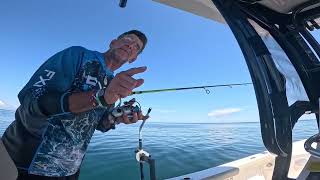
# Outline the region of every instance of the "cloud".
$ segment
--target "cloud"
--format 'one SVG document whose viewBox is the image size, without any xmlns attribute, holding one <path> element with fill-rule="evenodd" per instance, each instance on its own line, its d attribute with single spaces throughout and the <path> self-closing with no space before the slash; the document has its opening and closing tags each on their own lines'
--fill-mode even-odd
<svg viewBox="0 0 320 180">
<path fill-rule="evenodd" d="M 2 101 L 0 99 L 0 107 L 7 105 Z"/>
<path fill-rule="evenodd" d="M 225 109 L 220 109 L 214 110 L 208 113 L 208 116 L 211 117 L 219 118 L 231 115 L 232 114 L 237 113 L 243 110 L 244 109 L 238 108 L 223 108 Z"/>
<path fill-rule="evenodd" d="M 0 109 L 3 109 L 12 110 L 17 108 L 13 106 L 8 104 L 1 100 L 0 101 Z"/>
</svg>

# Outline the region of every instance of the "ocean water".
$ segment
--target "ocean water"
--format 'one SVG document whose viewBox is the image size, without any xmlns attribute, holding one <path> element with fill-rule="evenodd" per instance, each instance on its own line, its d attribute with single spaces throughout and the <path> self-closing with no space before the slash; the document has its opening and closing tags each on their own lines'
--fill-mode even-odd
<svg viewBox="0 0 320 180">
<path fill-rule="evenodd" d="M 145 150 L 149 152 L 156 161 L 156 172 L 158 180 L 181 175 L 201 170 L 222 164 L 264 151 L 266 150 L 262 142 L 259 123 L 239 123 L 217 124 L 198 124 L 176 123 L 157 123 L 147 122 L 143 130 L 143 146 Z M 139 124 L 132 125 L 119 125 L 116 130 L 113 130 L 106 133 L 96 132 L 93 137 L 82 165 L 80 179 L 81 180 L 138 180 L 140 176 L 139 171 L 139 165 L 135 158 L 135 151 L 138 145 L 138 134 Z M 297 122 L 293 134 L 294 141 L 307 138 L 317 132 L 316 124 L 316 120 L 305 120 Z M 14 112 L 4 110 L 0 110 L 0 135 L 2 135 L 5 129 L 14 118 Z M 145 176 L 148 180 L 148 166 L 145 164 Z"/>
</svg>

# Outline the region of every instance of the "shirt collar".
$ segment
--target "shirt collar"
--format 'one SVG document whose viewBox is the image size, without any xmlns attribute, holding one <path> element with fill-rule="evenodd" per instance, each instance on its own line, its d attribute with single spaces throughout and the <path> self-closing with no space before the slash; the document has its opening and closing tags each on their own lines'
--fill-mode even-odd
<svg viewBox="0 0 320 180">
<path fill-rule="evenodd" d="M 104 69 L 105 70 L 107 75 L 113 75 L 114 73 L 111 69 L 107 67 L 105 62 L 104 55 L 105 54 L 95 51 L 94 52 L 95 54 L 102 65 Z"/>
</svg>

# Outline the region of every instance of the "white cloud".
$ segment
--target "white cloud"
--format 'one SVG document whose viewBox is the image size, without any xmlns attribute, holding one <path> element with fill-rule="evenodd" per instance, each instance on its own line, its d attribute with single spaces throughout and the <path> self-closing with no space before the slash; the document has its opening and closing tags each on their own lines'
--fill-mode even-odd
<svg viewBox="0 0 320 180">
<path fill-rule="evenodd" d="M 0 101 L 0 109 L 3 109 L 12 110 L 17 108 L 13 106 L 8 104 L 1 100 Z"/>
<path fill-rule="evenodd" d="M 208 113 L 208 116 L 211 117 L 219 118 L 231 115 L 232 114 L 237 113 L 243 110 L 244 109 L 238 108 L 223 108 L 225 109 L 220 109 L 214 110 Z"/>
<path fill-rule="evenodd" d="M 5 103 L 4 102 L 0 100 L 0 107 L 5 106 Z"/>
</svg>

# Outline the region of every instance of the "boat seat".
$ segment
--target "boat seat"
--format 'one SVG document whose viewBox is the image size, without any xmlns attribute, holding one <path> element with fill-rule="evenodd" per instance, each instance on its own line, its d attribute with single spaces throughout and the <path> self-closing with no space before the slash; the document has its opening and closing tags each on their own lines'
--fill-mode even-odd
<svg viewBox="0 0 320 180">
<path fill-rule="evenodd" d="M 0 180 L 16 180 L 18 175 L 17 169 L 15 165 L 9 155 L 1 139 L 0 140 L 0 176 Z"/>
<path fill-rule="evenodd" d="M 320 159 L 311 155 L 308 160 L 308 161 L 302 171 L 299 175 L 297 179 L 298 180 L 319 180 L 320 178 Z M 316 150 L 320 151 L 320 146 L 318 143 L 316 147 Z"/>
</svg>

